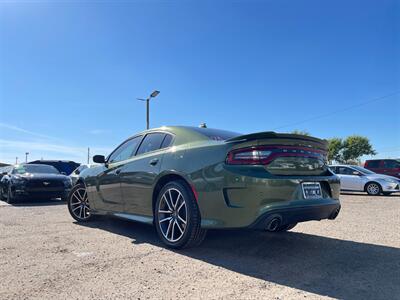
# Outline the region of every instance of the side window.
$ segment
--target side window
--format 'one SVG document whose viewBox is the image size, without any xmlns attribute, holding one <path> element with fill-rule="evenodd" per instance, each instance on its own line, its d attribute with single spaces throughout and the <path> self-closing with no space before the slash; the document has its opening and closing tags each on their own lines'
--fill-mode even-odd
<svg viewBox="0 0 400 300">
<path fill-rule="evenodd" d="M 395 168 L 399 168 L 400 166 L 399 166 L 400 164 L 397 162 L 393 160 L 384 160 L 383 163 L 383 168 L 387 168 L 390 169 Z"/>
<path fill-rule="evenodd" d="M 128 159 L 134 155 L 138 146 L 139 142 L 140 142 L 142 137 L 138 136 L 127 141 L 118 148 L 113 152 L 108 160 L 110 163 L 122 161 Z"/>
<path fill-rule="evenodd" d="M 330 167 L 330 169 L 333 173 L 338 174 L 338 172 L 337 167 Z"/>
<path fill-rule="evenodd" d="M 149 133 L 151 134 L 147 134 L 140 146 L 137 152 L 137 155 L 160 149 L 162 143 L 165 136 L 165 134 L 163 133 Z"/>
<path fill-rule="evenodd" d="M 171 146 L 171 141 L 172 143 L 173 136 L 169 134 L 166 134 L 164 139 L 161 145 L 161 150 L 162 148 L 166 148 L 170 146 Z"/>
<path fill-rule="evenodd" d="M 367 165 L 368 168 L 379 168 L 380 162 L 380 160 L 372 160 L 374 161 L 369 161 Z"/>
<path fill-rule="evenodd" d="M 338 174 L 347 175 L 352 175 L 353 171 L 352 169 L 345 167 L 340 167 L 338 168 L 339 172 Z"/>
</svg>

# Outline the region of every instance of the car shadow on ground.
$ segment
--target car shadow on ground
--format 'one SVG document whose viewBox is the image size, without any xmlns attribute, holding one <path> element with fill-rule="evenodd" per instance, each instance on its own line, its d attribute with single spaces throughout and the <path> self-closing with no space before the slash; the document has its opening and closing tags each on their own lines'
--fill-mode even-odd
<svg viewBox="0 0 400 300">
<path fill-rule="evenodd" d="M 302 290 L 320 295 L 343 299 L 394 299 L 400 295 L 400 249 L 391 247 L 342 240 L 298 232 L 276 233 L 275 234 L 256 231 L 238 230 L 213 230 L 208 232 L 206 239 L 202 245 L 196 248 L 173 251 L 179 254 L 183 255 L 248 276 Z M 134 244 L 149 243 L 160 247 L 164 247 L 159 240 L 153 227 L 148 225 L 111 218 L 102 218 L 97 222 L 82 224 L 90 227 L 99 228 L 132 239 Z"/>
<path fill-rule="evenodd" d="M 18 200 L 17 202 L 10 204 L 9 204 L 4 201 L 0 201 L 0 205 L 6 205 L 18 207 L 21 206 L 31 207 L 38 206 L 47 206 L 62 205 L 66 205 L 66 201 L 63 201 L 59 199 L 54 199 L 48 200 L 50 199 L 45 200 L 39 199 L 26 199 L 22 200 Z"/>
</svg>

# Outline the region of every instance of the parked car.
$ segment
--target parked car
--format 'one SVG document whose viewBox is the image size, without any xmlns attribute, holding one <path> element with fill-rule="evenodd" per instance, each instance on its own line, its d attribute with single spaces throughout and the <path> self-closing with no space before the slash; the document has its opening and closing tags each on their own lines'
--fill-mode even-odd
<svg viewBox="0 0 400 300">
<path fill-rule="evenodd" d="M 365 168 L 370 170 L 376 173 L 383 174 L 395 177 L 400 178 L 400 159 L 376 159 L 372 160 L 367 160 L 364 165 Z"/>
<path fill-rule="evenodd" d="M 261 229 L 274 232 L 285 231 L 294 227 L 297 223 L 312 220 L 335 219 L 340 209 L 339 195 L 340 189 L 340 179 L 328 169 L 325 160 L 328 142 L 315 138 L 301 135 L 264 132 L 242 135 L 238 133 L 208 128 L 184 127 L 177 126 L 154 129 L 137 134 L 123 142 L 106 158 L 101 155 L 94 156 L 93 161 L 102 165 L 84 171 L 79 178 L 68 199 L 68 209 L 73 218 L 79 222 L 90 221 L 94 215 L 109 215 L 155 225 L 158 234 L 163 243 L 170 247 L 179 248 L 198 245 L 204 238 L 208 228 L 246 228 Z"/>
<path fill-rule="evenodd" d="M 400 192 L 400 180 L 395 177 L 385 175 L 376 173 L 364 168 L 359 166 L 349 165 L 334 165 L 329 168 L 337 175 L 338 175 L 341 181 L 341 191 L 353 191 L 366 192 L 370 195 L 377 195 L 381 194 L 385 195 L 389 195 L 394 192 Z"/>
<path fill-rule="evenodd" d="M 41 164 L 50 165 L 54 167 L 62 174 L 66 175 L 70 175 L 80 164 L 73 161 L 61 160 L 38 160 L 30 162 L 27 164 Z"/>
<path fill-rule="evenodd" d="M 79 178 L 79 175 L 85 170 L 99 165 L 97 164 L 82 164 L 74 170 L 69 176 L 71 179 L 73 187 L 77 182 Z"/>
<path fill-rule="evenodd" d="M 8 173 L 12 168 L 12 166 L 3 166 L 5 167 L 0 167 L 0 181 L 1 179 L 4 175 L 8 174 Z"/>
<path fill-rule="evenodd" d="M 66 199 L 72 187 L 71 180 L 68 176 L 62 175 L 54 166 L 35 164 L 23 164 L 14 166 L 6 175 L 5 173 L 0 181 L 0 198 L 5 199 L 9 203 L 13 203 L 21 199 L 26 198 L 34 199 L 38 198 L 42 199 L 59 198 Z"/>
</svg>

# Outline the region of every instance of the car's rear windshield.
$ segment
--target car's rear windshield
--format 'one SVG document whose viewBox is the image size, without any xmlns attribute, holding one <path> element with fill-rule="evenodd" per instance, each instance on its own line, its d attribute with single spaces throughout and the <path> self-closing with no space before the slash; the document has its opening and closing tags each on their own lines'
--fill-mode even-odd
<svg viewBox="0 0 400 300">
<path fill-rule="evenodd" d="M 194 127 L 191 129 L 205 136 L 211 140 L 220 141 L 224 141 L 231 138 L 241 135 L 240 133 L 222 130 L 209 128 L 198 128 Z"/>
<path fill-rule="evenodd" d="M 13 173 L 19 174 L 32 173 L 38 173 L 55 174 L 59 174 L 59 172 L 55 167 L 48 165 L 39 165 L 28 164 L 24 165 L 18 166 L 15 168 Z"/>
</svg>

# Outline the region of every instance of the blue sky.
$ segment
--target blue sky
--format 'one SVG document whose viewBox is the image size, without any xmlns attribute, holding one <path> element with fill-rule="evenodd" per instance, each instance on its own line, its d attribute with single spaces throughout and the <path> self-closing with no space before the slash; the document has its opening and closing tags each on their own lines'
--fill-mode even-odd
<svg viewBox="0 0 400 300">
<path fill-rule="evenodd" d="M 304 1 L 260 1 L 100 1 L 96 2 L 70 1 L 0 2 L 0 161 L 15 162 L 16 155 L 23 161 L 26 151 L 30 152 L 30 159 L 71 159 L 85 163 L 87 146 L 100 154 L 106 154 L 124 139 L 145 128 L 145 104 L 134 99 L 146 96 L 155 89 L 162 91 L 151 105 L 151 126 L 174 125 L 196 125 L 205 122 L 211 127 L 227 129 L 245 133 L 268 130 L 289 131 L 296 129 L 305 130 L 318 138 L 343 137 L 353 134 L 368 136 L 381 157 L 400 157 L 400 94 L 392 94 L 400 91 L 400 8 L 397 1 Z M 382 100 L 369 101 L 390 94 Z"/>
</svg>

